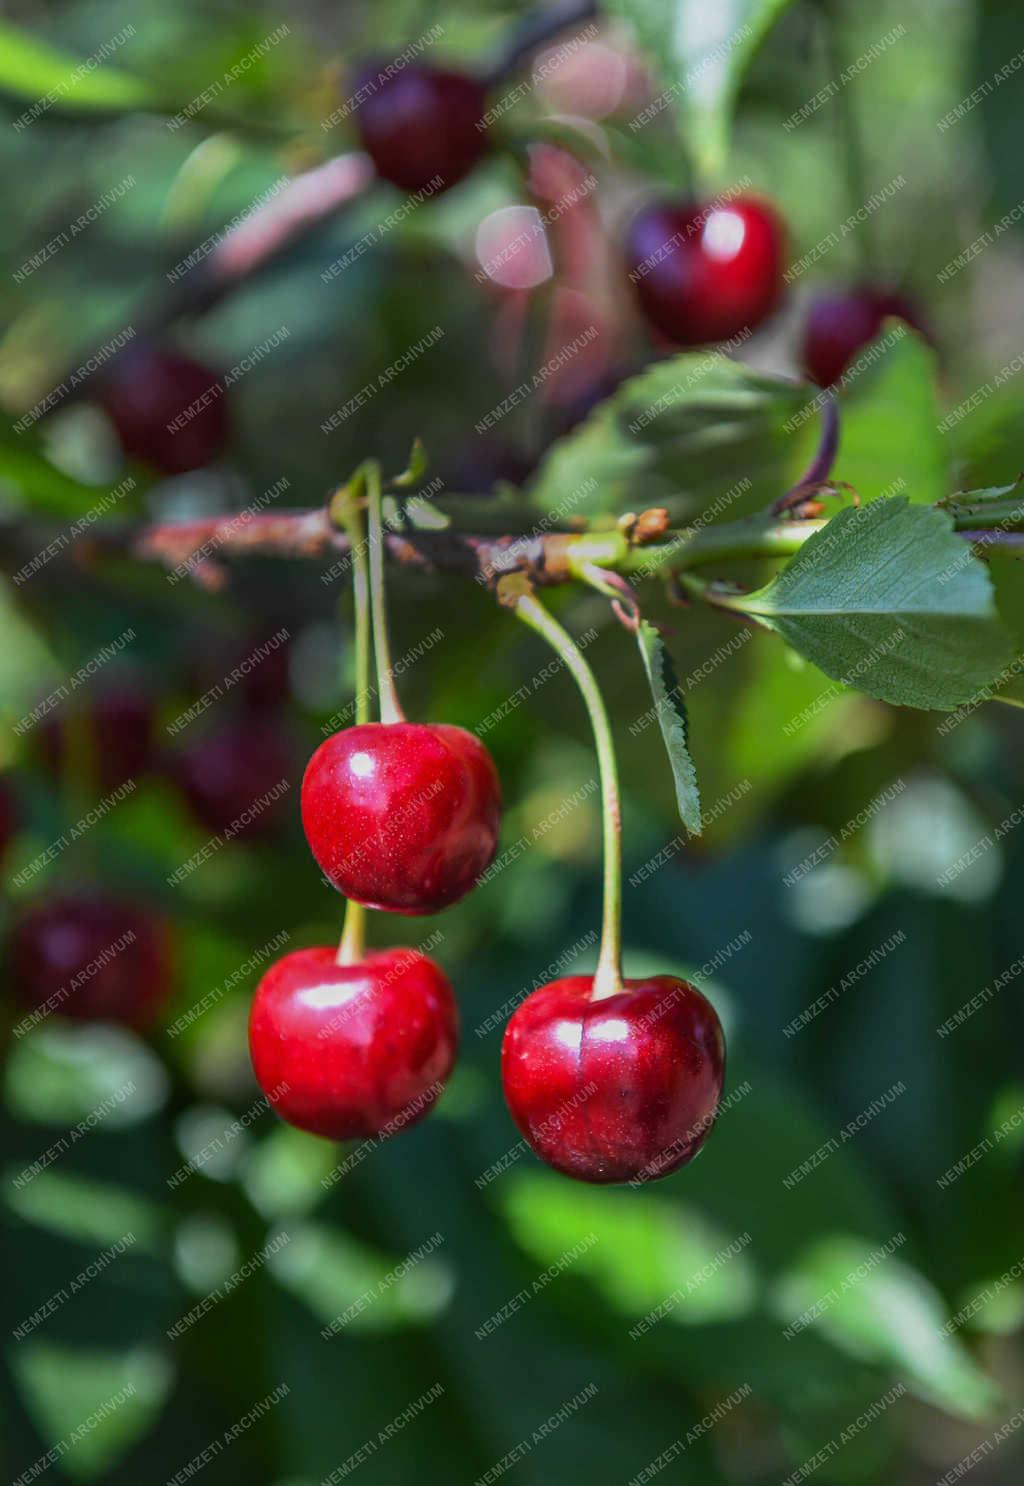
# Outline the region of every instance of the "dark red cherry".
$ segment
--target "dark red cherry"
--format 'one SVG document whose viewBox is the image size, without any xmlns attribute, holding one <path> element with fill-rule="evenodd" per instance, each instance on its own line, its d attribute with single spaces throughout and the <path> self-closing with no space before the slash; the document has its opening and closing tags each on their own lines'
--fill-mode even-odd
<svg viewBox="0 0 1024 1486">
<path fill-rule="evenodd" d="M 413 64 L 390 76 L 377 67 L 367 67 L 360 73 L 354 93 L 360 99 L 355 117 L 363 146 L 382 177 L 407 192 L 426 191 L 433 195 L 449 188 L 468 175 L 487 149 L 486 112 L 486 91 L 481 83 L 462 73 Z"/>
<path fill-rule="evenodd" d="M 31 909 L 15 927 L 11 958 L 15 990 L 22 1002 L 33 1009 L 84 1020 L 113 1020 L 138 1028 L 148 1026 L 161 1010 L 172 990 L 172 948 L 169 930 L 163 920 L 147 909 L 101 894 L 81 894 L 56 898 Z"/>
<path fill-rule="evenodd" d="M 335 733 L 316 750 L 307 767 L 302 786 L 302 819 L 309 847 L 325 875 L 347 897 L 373 908 L 412 915 L 432 913 L 451 905 L 467 894 L 495 856 L 500 825 L 501 800 L 498 776 L 488 750 L 475 736 L 453 725 L 402 723 L 360 725 Z"/>
<path fill-rule="evenodd" d="M 150 764 L 154 718 L 152 700 L 142 689 L 128 685 L 120 685 L 103 690 L 94 697 L 83 720 L 88 730 L 85 740 L 91 755 L 88 763 L 103 790 L 108 793 L 129 780 L 136 780 Z M 63 768 L 69 740 L 67 719 L 51 713 L 45 720 L 40 733 L 43 760 L 54 773 Z"/>
<path fill-rule="evenodd" d="M 458 1013 L 451 987 L 437 964 L 417 951 L 403 948 L 373 953 L 357 964 L 339 966 L 333 948 L 295 950 L 273 965 L 259 983 L 252 1006 L 249 1027 L 250 1055 L 257 1080 L 281 1117 L 301 1129 L 337 1140 L 395 1133 L 422 1118 L 436 1100 L 453 1065 L 458 1044 Z"/>
<path fill-rule="evenodd" d="M 228 438 L 228 418 L 225 389 L 215 371 L 177 350 L 142 343 L 128 348 L 113 364 L 104 382 L 100 399 L 116 428 L 124 453 L 172 476 L 206 466 L 222 453 Z"/>
<path fill-rule="evenodd" d="M 646 317 L 657 331 L 679 345 L 694 346 L 729 339 L 760 324 L 777 307 L 783 288 L 785 233 L 780 218 L 768 204 L 754 198 L 738 196 L 729 201 L 664 203 L 643 208 L 632 220 L 627 231 L 626 254 L 629 276 Z"/>
<path fill-rule="evenodd" d="M 827 386 L 837 381 L 859 352 L 880 334 L 886 318 L 900 319 L 929 338 L 929 332 L 918 307 L 901 293 L 890 289 L 862 286 L 820 295 L 812 303 L 809 310 L 803 339 L 803 363 L 808 376 L 819 385 Z"/>
<path fill-rule="evenodd" d="M 184 794 L 199 823 L 217 834 L 230 830 L 233 836 L 260 836 L 276 827 L 287 807 L 293 767 L 292 749 L 283 730 L 267 715 L 248 714 L 230 720 L 186 745 L 170 763 L 169 772 Z"/>
<path fill-rule="evenodd" d="M 552 982 L 530 995 L 515 1011 L 505 1031 L 502 1053 L 502 1074 L 505 1096 L 515 1123 L 536 1154 L 563 1174 L 597 1184 L 662 1178 L 691 1160 L 701 1148 L 714 1120 L 722 1091 L 725 1050 L 721 1026 L 713 1007 L 695 987 L 670 975 L 625 981 L 623 992 L 592 1001 L 593 977 L 570 977 Z"/>
</svg>

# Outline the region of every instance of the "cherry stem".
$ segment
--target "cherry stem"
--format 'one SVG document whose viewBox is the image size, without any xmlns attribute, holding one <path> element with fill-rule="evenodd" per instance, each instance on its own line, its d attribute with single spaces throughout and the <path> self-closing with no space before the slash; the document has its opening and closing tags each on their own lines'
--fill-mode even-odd
<svg viewBox="0 0 1024 1486">
<path fill-rule="evenodd" d="M 382 491 L 380 469 L 376 461 L 369 461 L 365 467 L 369 520 L 369 585 L 378 686 L 379 705 L 381 722 L 386 724 L 406 721 L 397 695 L 391 661 L 385 597 L 384 558 L 384 539 L 382 505 Z"/>
<path fill-rule="evenodd" d="M 340 521 L 349 539 L 353 571 L 353 601 L 355 640 L 355 723 L 361 725 L 370 722 L 370 668 L 371 629 L 369 597 L 370 593 L 366 539 L 362 514 L 357 498 L 365 482 L 362 472 L 358 472 L 349 487 L 332 501 L 332 510 Z M 356 964 L 365 957 L 366 910 L 362 904 L 350 899 L 346 905 L 343 927 L 336 957 L 338 965 Z"/>
<path fill-rule="evenodd" d="M 623 988 L 621 964 L 621 805 L 613 737 L 607 710 L 595 675 L 571 636 L 533 594 L 523 594 L 515 602 L 515 614 L 553 646 L 576 681 L 590 716 L 598 758 L 603 810 L 603 853 L 604 859 L 602 936 L 591 998 L 596 1000 L 620 993 Z"/>
<path fill-rule="evenodd" d="M 836 103 L 839 144 L 843 163 L 848 203 L 855 212 L 867 203 L 868 195 L 864 153 L 860 127 L 853 99 L 845 86 L 840 86 Z M 834 83 L 842 75 L 844 54 L 837 0 L 821 0 L 825 31 L 825 47 L 830 83 Z M 880 258 L 874 221 L 870 212 L 861 227 L 859 249 L 862 270 L 869 279 L 877 276 Z"/>
<path fill-rule="evenodd" d="M 826 389 L 822 412 L 822 420 L 818 446 L 810 465 L 794 485 L 771 505 L 770 513 L 777 516 L 800 502 L 814 489 L 828 480 L 838 452 L 840 435 L 840 424 L 838 403 L 834 394 Z"/>
</svg>

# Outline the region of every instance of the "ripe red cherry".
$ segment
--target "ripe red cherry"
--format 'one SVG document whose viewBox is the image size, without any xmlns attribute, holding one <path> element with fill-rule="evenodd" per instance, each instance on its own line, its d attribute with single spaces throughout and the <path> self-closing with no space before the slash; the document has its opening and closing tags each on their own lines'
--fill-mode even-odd
<svg viewBox="0 0 1024 1486">
<path fill-rule="evenodd" d="M 363 145 L 381 176 L 404 191 L 430 191 L 432 195 L 449 188 L 468 175 L 487 149 L 487 133 L 483 120 L 486 109 L 486 91 L 480 82 L 462 73 L 417 64 L 389 77 L 375 67 L 363 69 L 354 92 L 361 96 L 355 117 Z"/>
<path fill-rule="evenodd" d="M 399 949 L 370 953 L 361 963 L 338 965 L 334 949 L 323 947 L 294 951 L 273 965 L 258 985 L 250 1014 L 249 1043 L 255 1077 L 281 1117 L 296 1127 L 336 1140 L 389 1134 L 419 1121 L 435 1102 L 453 1065 L 458 1044 L 458 1013 L 451 987 L 437 964 L 416 950 Z"/>
<path fill-rule="evenodd" d="M 119 685 L 104 690 L 95 697 L 88 714 L 89 746 L 93 753 L 90 763 L 103 790 L 109 793 L 128 780 L 136 780 L 149 765 L 152 751 L 153 707 L 150 697 L 137 687 Z M 45 720 L 40 735 L 43 760 L 51 771 L 59 772 L 63 765 L 67 743 L 67 728 L 62 718 L 52 715 Z"/>
<path fill-rule="evenodd" d="M 114 423 L 124 452 L 172 476 L 208 465 L 221 453 L 227 441 L 228 421 L 225 391 L 215 371 L 177 350 L 141 344 L 129 348 L 115 361 L 104 383 L 100 400 Z"/>
<path fill-rule="evenodd" d="M 718 1108 L 723 1083 L 725 1049 L 721 1026 L 713 1007 L 695 987 L 670 975 L 625 981 L 623 992 L 592 1001 L 593 977 L 570 977 L 552 982 L 530 995 L 515 1011 L 505 1031 L 502 1053 L 502 1074 L 505 1096 L 515 1123 L 536 1154 L 563 1174 L 592 1183 L 643 1181 L 664 1177 L 692 1159 L 704 1143 Z"/>
<path fill-rule="evenodd" d="M 216 834 L 230 829 L 235 836 L 260 836 L 274 828 L 287 808 L 287 795 L 282 786 L 292 781 L 292 751 L 284 732 L 266 715 L 248 714 L 227 722 L 187 745 L 171 762 L 168 770 L 186 798 L 199 823 Z"/>
<path fill-rule="evenodd" d="M 859 352 L 879 335 L 887 318 L 899 318 L 928 337 L 928 332 L 919 309 L 901 293 L 887 289 L 864 286 L 820 295 L 810 305 L 803 341 L 803 363 L 808 376 L 819 385 L 827 386 L 837 381 Z"/>
<path fill-rule="evenodd" d="M 138 1029 L 150 1025 L 168 998 L 172 988 L 172 949 L 169 931 L 164 921 L 148 910 L 106 895 L 82 894 L 56 898 L 29 911 L 14 929 L 12 963 L 15 989 L 21 1000 L 35 1010 L 42 1009 L 75 1019 L 117 1021 Z"/>
<path fill-rule="evenodd" d="M 453 725 L 398 723 L 366 723 L 335 733 L 316 750 L 307 767 L 302 786 L 302 820 L 310 849 L 325 875 L 345 896 L 369 907 L 411 915 L 432 913 L 451 905 L 467 894 L 495 856 L 500 824 L 500 784 L 490 753 L 475 736 Z"/>
<path fill-rule="evenodd" d="M 774 310 L 782 294 L 785 235 L 780 218 L 768 204 L 746 196 L 708 203 L 656 204 L 643 209 L 632 219 L 627 232 L 626 255 L 629 274 L 646 317 L 657 331 L 679 345 L 692 346 L 721 341 L 756 327 Z"/>
</svg>

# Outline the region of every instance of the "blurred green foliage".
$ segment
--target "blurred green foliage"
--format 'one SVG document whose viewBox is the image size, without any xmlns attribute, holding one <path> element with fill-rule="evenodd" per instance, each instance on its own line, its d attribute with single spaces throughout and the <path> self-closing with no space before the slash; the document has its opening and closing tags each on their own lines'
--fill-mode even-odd
<svg viewBox="0 0 1024 1486">
<path fill-rule="evenodd" d="M 522 854 L 450 914 L 414 926 L 452 976 L 464 1015 L 462 1061 L 437 1113 L 413 1131 L 351 1159 L 259 1112 L 244 1040 L 255 950 L 285 931 L 291 948 L 336 938 L 341 908 L 305 849 L 296 809 L 301 766 L 351 692 L 346 582 L 305 561 L 238 563 L 225 590 L 209 593 L 111 551 L 73 562 L 68 543 L 21 584 L 22 565 L 116 491 L 125 474 L 103 416 L 85 403 L 21 434 L 11 426 L 99 343 L 136 320 L 175 265 L 289 173 L 352 146 L 351 120 L 324 131 L 353 59 L 398 52 L 439 18 L 422 0 L 285 7 L 21 0 L 0 29 L 2 220 L 0 510 L 0 765 L 15 788 L 19 828 L 4 863 L 3 930 L 30 900 L 92 881 L 146 900 L 173 921 L 178 969 L 169 1022 L 210 1001 L 178 1036 L 51 1024 L 6 1039 L 3 1139 L 2 1461 L 10 1480 L 54 1450 L 49 1476 L 122 1485 L 171 1479 L 283 1383 L 290 1390 L 221 1449 L 209 1479 L 267 1486 L 311 1486 L 354 1459 L 360 1482 L 475 1482 L 591 1384 L 595 1399 L 521 1452 L 508 1478 L 532 1486 L 568 1477 L 617 1486 L 682 1438 L 665 1480 L 755 1486 L 783 1480 L 821 1450 L 820 1482 L 932 1481 L 994 1432 L 1020 1402 L 1023 1211 L 1019 1138 L 997 1134 L 1022 1108 L 1020 987 L 1013 980 L 946 1035 L 937 1029 L 1024 954 L 1024 848 L 1008 820 L 1024 786 L 1021 714 L 992 702 L 948 726 L 941 714 L 890 708 L 832 680 L 771 636 L 644 585 L 645 611 L 667 629 L 709 825 L 699 843 L 678 836 L 675 787 L 655 730 L 635 725 L 651 705 L 635 646 L 593 592 L 552 596 L 599 672 L 616 726 L 625 791 L 627 965 L 698 977 L 727 1024 L 733 1101 L 696 1165 L 645 1192 L 573 1188 L 521 1151 L 499 1091 L 497 1010 L 553 974 L 598 921 L 600 832 L 593 799 L 537 830 L 595 771 L 584 715 L 564 675 L 532 686 L 547 657 L 474 583 L 409 570 L 391 584 L 396 655 L 436 624 L 443 638 L 401 677 L 408 714 L 478 727 L 512 696 L 523 696 L 487 734 L 508 800 L 503 842 Z M 982 257 L 940 284 L 937 275 L 1020 200 L 1019 75 L 945 130 L 938 122 L 1024 47 L 1023 17 L 997 0 L 851 0 L 833 7 L 848 61 L 904 28 L 843 90 L 863 139 L 869 191 L 902 174 L 907 184 L 798 281 L 787 313 L 740 353 L 750 370 L 714 367 L 640 439 L 628 423 L 679 372 L 661 360 L 557 443 L 559 411 L 529 402 L 487 439 L 473 429 L 530 369 L 551 301 L 537 290 L 519 363 L 509 364 L 501 296 L 475 277 L 474 229 L 487 212 L 526 199 L 513 150 L 394 228 L 325 287 L 321 274 L 398 203 L 384 189 L 304 243 L 264 277 L 180 329 L 184 345 L 230 367 L 283 325 L 289 336 L 232 388 L 233 442 L 223 466 L 162 485 L 140 469 L 103 523 L 240 510 L 285 478 L 283 505 L 314 506 L 369 453 L 399 471 L 419 434 L 446 486 L 435 502 L 455 524 L 525 531 L 593 476 L 573 514 L 608 516 L 662 502 L 692 520 L 747 478 L 722 520 L 751 514 L 789 487 L 810 456 L 816 428 L 779 434 L 808 391 L 784 385 L 809 285 L 857 277 L 868 258 L 917 288 L 939 351 L 906 334 L 849 391 L 837 475 L 865 502 L 900 493 L 915 507 L 959 489 L 1011 483 L 1024 463 L 1024 421 L 1013 371 L 1024 299 L 1020 228 L 1000 230 Z M 679 137 L 711 190 L 747 177 L 777 201 L 800 251 L 809 251 L 857 206 L 839 160 L 836 103 L 784 128 L 829 77 L 820 4 L 616 0 L 615 45 L 653 44 L 662 70 L 607 120 L 591 124 L 612 258 L 626 203 L 656 180 L 678 190 L 687 174 Z M 161 768 L 41 871 L 23 874 L 97 799 L 78 779 L 56 783 L 22 717 L 118 634 L 135 632 L 121 672 L 156 698 L 161 757 L 181 744 L 167 727 L 279 625 L 291 634 L 289 680 L 271 710 L 290 735 L 295 772 L 283 823 L 264 839 L 230 842 L 176 887 L 167 878 L 208 839 Z M 491 57 L 525 7 L 466 1 L 441 8 L 446 56 Z M 438 323 L 444 339 L 327 438 L 320 424 Z M 172 117 L 283 24 L 289 32 L 180 128 Z M 550 108 L 530 89 L 501 126 L 511 145 L 550 127 Z M 656 354 L 628 306 L 618 303 L 620 369 L 634 371 Z M 129 175 L 125 195 L 37 267 L 32 257 Z M 993 564 L 1003 620 L 1019 616 L 1019 560 Z M 636 136 L 629 118 L 680 76 L 680 102 Z M 990 1483 L 1019 1479 L 1020 1444 L 1008 1438 L 985 1466 Z M 68 72 L 131 25 L 134 33 L 69 89 Z M 745 24 L 752 41 L 702 70 L 706 49 Z M 128 1083 L 134 1098 L 78 1137 L 68 1134 Z M 901 1081 L 905 1090 L 849 1140 L 840 1132 Z M 378 1447 L 379 1433 L 439 1383 L 444 1391 Z M 374 943 L 409 942 L 410 924 L 376 917 Z M 230 691 L 184 737 L 242 712 Z M 734 565 L 728 576 L 756 587 L 772 576 L 765 563 Z M 727 1395 L 751 1391 L 711 1429 L 694 1428 Z M 986 386 L 978 408 L 942 430 L 943 415 Z M 13 123 L 52 87 L 60 96 L 25 128 Z M 979 861 L 944 883 L 950 865 L 989 836 Z M 901 1395 L 863 1430 L 850 1427 L 897 1386 Z M 396 1280 L 391 1276 L 436 1233 L 444 1242 Z M 985 1158 L 939 1184 L 984 1141 Z M 320 1331 L 355 1306 L 355 1318 L 325 1340 Z M 829 1158 L 791 1180 L 830 1141 Z"/>
</svg>

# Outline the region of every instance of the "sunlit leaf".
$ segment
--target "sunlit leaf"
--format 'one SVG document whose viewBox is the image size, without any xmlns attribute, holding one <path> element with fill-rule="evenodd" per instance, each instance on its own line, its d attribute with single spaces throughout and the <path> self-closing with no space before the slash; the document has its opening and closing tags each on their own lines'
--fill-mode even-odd
<svg viewBox="0 0 1024 1486">
<path fill-rule="evenodd" d="M 159 1210 L 152 1202 L 123 1189 L 60 1171 L 49 1166 L 24 1181 L 24 1169 L 7 1168 L 4 1186 L 6 1207 L 24 1221 L 90 1246 L 103 1248 L 131 1232 L 140 1246 L 156 1247 L 159 1242 L 163 1226 Z"/>
<path fill-rule="evenodd" d="M 780 1283 L 777 1294 L 778 1314 L 799 1331 L 812 1326 L 853 1356 L 895 1368 L 917 1393 L 951 1413 L 972 1417 L 984 1413 L 998 1398 L 998 1390 L 945 1325 L 947 1317 L 940 1295 L 898 1252 L 900 1244 L 874 1245 L 862 1239 L 835 1235 L 812 1248 Z"/>
<path fill-rule="evenodd" d="M 9 22 L 0 22 L 0 92 L 40 105 L 40 114 L 53 106 L 58 112 L 99 111 L 106 112 L 142 108 L 154 104 L 156 95 L 150 84 L 106 62 L 101 65 L 90 65 L 92 60 L 61 51 Z"/>
<path fill-rule="evenodd" d="M 389 1256 L 325 1227 L 308 1224 L 289 1228 L 290 1240 L 273 1255 L 272 1268 L 282 1284 L 303 1300 L 333 1335 L 350 1328 L 354 1333 L 388 1331 L 428 1321 L 445 1309 L 452 1295 L 454 1275 L 443 1254 L 443 1237 L 431 1234 L 408 1254 Z"/>
<path fill-rule="evenodd" d="M 678 111 L 684 136 L 702 172 L 719 175 L 727 158 L 733 111 L 743 78 L 756 50 L 792 0 L 719 0 L 714 4 L 693 4 L 686 0 L 612 0 L 611 7 L 633 25 L 663 84 L 664 91 L 655 104 L 668 103 Z"/>
<path fill-rule="evenodd" d="M 154 1424 L 170 1391 L 174 1373 L 169 1359 L 154 1350 L 142 1347 L 128 1352 L 85 1351 L 41 1342 L 25 1343 L 13 1356 L 12 1365 L 20 1394 L 49 1450 L 58 1450 L 62 1470 L 80 1480 L 94 1480 L 113 1467 Z"/>
<path fill-rule="evenodd" d="M 599 1191 L 566 1183 L 558 1178 L 532 1172 L 505 1183 L 501 1203 L 514 1235 L 541 1268 L 558 1265 L 562 1272 L 584 1275 L 595 1284 L 607 1302 L 637 1321 L 667 1301 L 663 1315 L 679 1326 L 739 1318 L 751 1309 L 755 1295 L 754 1272 L 747 1249 L 751 1235 L 732 1234 L 711 1224 L 697 1209 L 683 1210 L 650 1193 Z"/>
<path fill-rule="evenodd" d="M 1010 637 L 999 623 L 988 572 L 953 529 L 950 517 L 938 509 L 912 506 L 899 497 L 844 510 L 805 543 L 795 558 L 765 588 L 730 601 L 731 606 L 762 621 L 830 676 L 885 701 L 922 708 L 951 708 L 974 697 L 999 674 L 1011 655 Z"/>
</svg>

